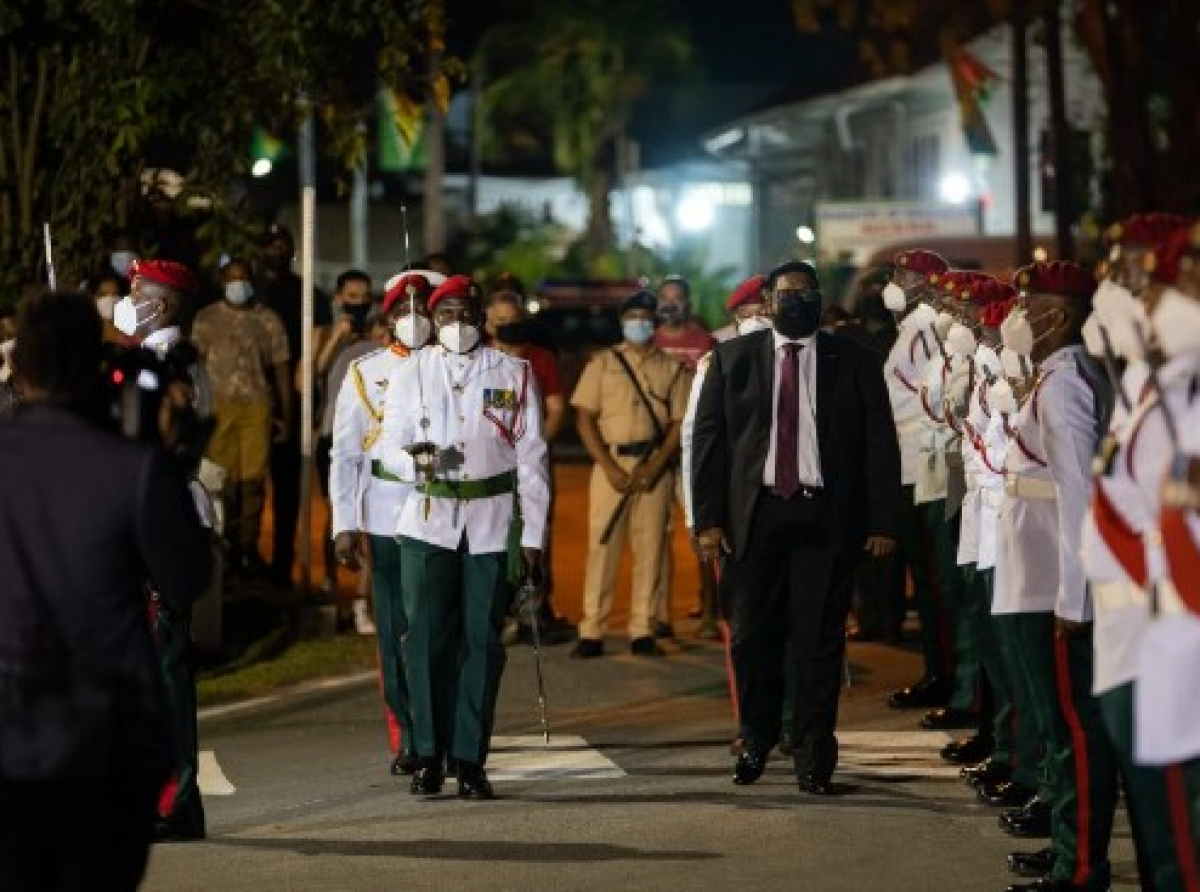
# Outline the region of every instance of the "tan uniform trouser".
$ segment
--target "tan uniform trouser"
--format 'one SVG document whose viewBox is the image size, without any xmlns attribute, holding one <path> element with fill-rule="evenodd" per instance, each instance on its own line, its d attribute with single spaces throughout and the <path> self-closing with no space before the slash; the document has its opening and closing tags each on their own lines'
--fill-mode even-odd
<svg viewBox="0 0 1200 892">
<path fill-rule="evenodd" d="M 630 638 L 650 637 L 656 604 L 655 591 L 664 558 L 665 532 L 674 493 L 674 475 L 669 472 L 663 474 L 652 491 L 632 495 L 616 524 L 607 545 L 601 545 L 600 539 L 622 495 L 611 487 L 602 469 L 597 465 L 593 467 L 589 491 L 589 546 L 584 594 L 584 616 L 579 625 L 580 638 L 600 639 L 604 636 L 612 607 L 614 581 L 627 536 L 633 540 L 632 585 L 629 631 Z M 638 458 L 615 457 L 615 461 L 627 472 L 637 464 Z"/>
</svg>

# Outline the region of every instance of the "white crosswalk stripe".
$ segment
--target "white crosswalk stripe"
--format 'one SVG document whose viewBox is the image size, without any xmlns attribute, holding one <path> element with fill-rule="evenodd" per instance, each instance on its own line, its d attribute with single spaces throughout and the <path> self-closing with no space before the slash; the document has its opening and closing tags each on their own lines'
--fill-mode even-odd
<svg viewBox="0 0 1200 892">
<path fill-rule="evenodd" d="M 839 743 L 838 773 L 863 777 L 897 778 L 910 777 L 935 778 L 958 778 L 961 766 L 949 763 L 940 758 L 940 751 L 953 737 L 943 732 L 919 731 L 839 731 L 837 735 Z"/>
<path fill-rule="evenodd" d="M 199 755 L 198 772 L 198 783 L 201 794 L 207 796 L 227 796 L 232 795 L 236 792 L 236 788 L 226 777 L 217 759 L 214 751 L 201 751 Z"/>
<path fill-rule="evenodd" d="M 488 776 L 495 781 L 539 781 L 569 779 L 607 779 L 624 777 L 626 773 L 608 758 L 590 746 L 584 738 L 576 736 L 552 736 L 548 746 L 539 735 L 521 736 L 497 736 L 493 738 L 487 765 Z"/>
</svg>

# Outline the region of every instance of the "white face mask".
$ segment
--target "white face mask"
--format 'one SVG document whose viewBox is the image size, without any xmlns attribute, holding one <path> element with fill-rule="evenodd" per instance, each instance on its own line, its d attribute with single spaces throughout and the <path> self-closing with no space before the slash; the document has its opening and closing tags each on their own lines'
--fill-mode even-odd
<svg viewBox="0 0 1200 892">
<path fill-rule="evenodd" d="M 114 307 L 117 301 L 116 297 L 112 295 L 106 295 L 95 298 L 95 301 L 98 313 L 104 321 L 109 322 L 113 320 Z"/>
<path fill-rule="evenodd" d="M 1166 287 L 1161 295 L 1150 320 L 1159 347 L 1169 359 L 1183 354 L 1200 350 L 1200 303 L 1173 287 Z"/>
<path fill-rule="evenodd" d="M 439 342 L 449 351 L 460 354 L 464 354 L 470 351 L 480 342 L 480 332 L 477 327 L 461 322 L 453 322 L 439 328 L 437 334 Z"/>
<path fill-rule="evenodd" d="M 126 279 L 133 262 L 139 257 L 134 251 L 117 251 L 110 254 L 110 265 L 114 272 Z"/>
<path fill-rule="evenodd" d="M 246 304 L 253 297 L 254 291 L 253 286 L 249 281 L 241 280 L 235 280 L 225 284 L 224 290 L 226 299 L 231 303 L 238 306 Z"/>
<path fill-rule="evenodd" d="M 882 289 L 882 297 L 885 307 L 890 311 L 894 313 L 902 313 L 906 309 L 908 301 L 905 292 L 899 285 L 894 282 L 890 282 Z"/>
<path fill-rule="evenodd" d="M 743 336 L 772 328 L 772 324 L 769 318 L 761 315 L 756 315 L 734 321 L 739 336 Z"/>
<path fill-rule="evenodd" d="M 976 337 L 970 329 L 959 323 L 955 323 L 949 330 L 946 337 L 946 344 L 948 352 L 953 356 L 964 357 L 972 356 L 975 352 L 977 345 Z"/>
<path fill-rule="evenodd" d="M 980 344 L 974 354 L 975 365 L 979 373 L 985 377 L 989 373 L 996 376 L 1001 374 L 1002 368 L 999 356 L 993 348 L 984 344 Z"/>
<path fill-rule="evenodd" d="M 12 372 L 12 355 L 15 344 L 15 340 L 11 339 L 0 344 L 0 383 L 6 382 L 11 378 Z"/>
<path fill-rule="evenodd" d="M 409 314 L 396 320 L 392 330 L 397 341 L 410 350 L 415 350 L 424 346 L 429 340 L 432 327 L 429 319 L 419 314 Z"/>
<path fill-rule="evenodd" d="M 934 328 L 939 337 L 944 341 L 949 331 L 956 321 L 953 315 L 944 310 L 937 313 L 934 323 Z"/>
<path fill-rule="evenodd" d="M 1140 361 L 1144 354 L 1142 338 L 1149 335 L 1150 328 L 1144 304 L 1135 298 L 1128 289 L 1109 280 L 1105 280 L 1098 288 L 1093 300 L 1093 313 L 1098 323 L 1107 331 L 1113 351 L 1117 356 L 1127 361 Z"/>
<path fill-rule="evenodd" d="M 1006 379 L 1015 380 L 1023 380 L 1026 376 L 1027 361 L 1019 354 L 1006 346 L 1001 351 L 999 357 L 1001 368 Z"/>
<path fill-rule="evenodd" d="M 1095 358 L 1101 358 L 1105 355 L 1104 330 L 1095 310 L 1088 317 L 1082 327 L 1081 333 L 1086 351 Z"/>
<path fill-rule="evenodd" d="M 1035 339 L 1033 330 L 1026 310 L 1022 307 L 1017 307 L 1010 312 L 1001 325 L 1000 330 L 1003 345 L 1013 352 L 1027 357 L 1032 351 Z"/>
<path fill-rule="evenodd" d="M 901 323 L 901 327 L 907 330 L 915 330 L 930 327 L 936 319 L 937 315 L 936 311 L 929 305 L 925 303 L 919 303 L 913 310 Z"/>
<path fill-rule="evenodd" d="M 135 304 L 131 295 L 125 295 L 114 305 L 112 320 L 114 327 L 127 337 L 133 337 L 137 335 L 140 328 L 152 321 L 161 314 L 161 306 L 144 318 L 141 318 L 141 312 L 146 303 L 140 304 Z"/>
</svg>

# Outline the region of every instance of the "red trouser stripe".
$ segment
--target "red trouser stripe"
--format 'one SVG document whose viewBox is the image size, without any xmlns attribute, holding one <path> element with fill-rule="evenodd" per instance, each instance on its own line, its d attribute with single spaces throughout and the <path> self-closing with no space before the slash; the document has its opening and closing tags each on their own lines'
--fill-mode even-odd
<svg viewBox="0 0 1200 892">
<path fill-rule="evenodd" d="M 1170 821 L 1180 874 L 1188 892 L 1200 892 L 1200 871 L 1197 867 L 1196 855 L 1192 833 L 1187 787 L 1183 767 L 1177 763 L 1166 767 L 1166 774 Z"/>
<path fill-rule="evenodd" d="M 399 755 L 401 742 L 401 733 L 399 724 L 392 710 L 385 700 L 384 705 L 384 712 L 388 732 L 389 746 L 393 755 Z M 377 651 L 377 675 L 381 697 L 384 693 L 384 681 L 382 671 L 381 651 Z"/>
<path fill-rule="evenodd" d="M 1071 735 L 1074 759 L 1077 794 L 1077 822 L 1076 845 L 1077 866 L 1071 882 L 1081 887 L 1086 884 L 1091 869 L 1090 832 L 1091 791 L 1089 781 L 1090 768 L 1086 737 L 1073 699 L 1068 654 L 1068 640 L 1063 637 L 1055 637 L 1055 646 L 1057 686 L 1060 705 Z"/>
</svg>

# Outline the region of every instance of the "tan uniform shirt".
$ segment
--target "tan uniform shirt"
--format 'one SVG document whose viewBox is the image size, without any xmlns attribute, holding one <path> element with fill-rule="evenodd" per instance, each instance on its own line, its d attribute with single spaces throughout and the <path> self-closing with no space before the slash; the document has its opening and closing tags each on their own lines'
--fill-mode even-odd
<svg viewBox="0 0 1200 892">
<path fill-rule="evenodd" d="M 235 308 L 223 301 L 200 310 L 193 325 L 192 340 L 199 351 L 212 385 L 214 399 L 223 402 L 257 403 L 271 398 L 272 388 L 267 372 L 269 368 L 288 361 L 288 343 L 283 323 L 274 311 L 257 304 L 245 309 Z"/>
<path fill-rule="evenodd" d="M 655 426 L 634 384 L 618 359 L 613 355 L 616 350 L 624 355 L 654 408 L 659 425 L 665 430 L 670 423 L 681 421 L 685 413 L 688 393 L 688 380 L 680 364 L 657 348 L 639 354 L 623 343 L 614 348 L 603 350 L 591 359 L 583 371 L 571 400 L 572 407 L 596 414 L 599 430 L 606 444 L 616 446 L 652 440 L 655 436 Z"/>
</svg>

